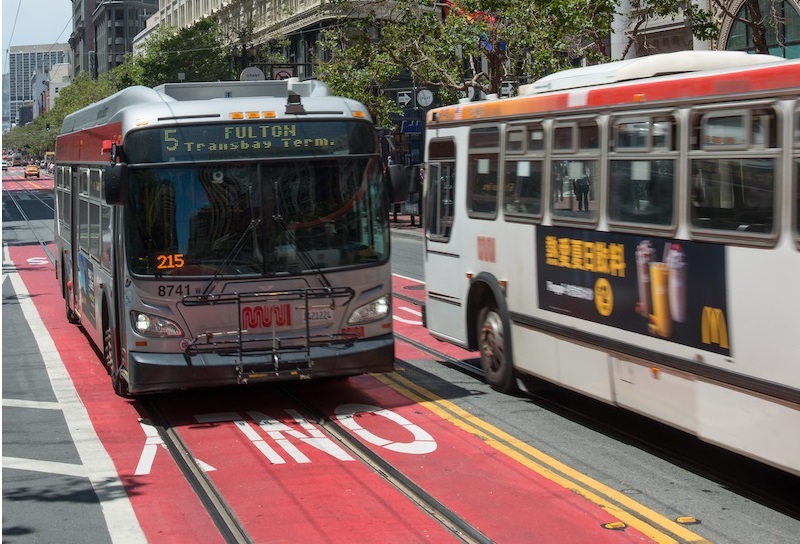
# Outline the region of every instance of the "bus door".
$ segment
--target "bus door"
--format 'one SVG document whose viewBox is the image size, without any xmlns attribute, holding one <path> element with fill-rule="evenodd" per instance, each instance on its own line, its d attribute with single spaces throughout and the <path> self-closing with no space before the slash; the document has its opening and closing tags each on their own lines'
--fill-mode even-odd
<svg viewBox="0 0 800 544">
<path fill-rule="evenodd" d="M 64 234 L 67 250 L 62 253 L 62 264 L 65 284 L 73 286 L 65 291 L 67 308 L 72 310 L 77 319 L 82 314 L 78 301 L 79 284 L 78 279 L 78 264 L 76 256 L 78 252 L 78 235 L 80 228 L 80 223 L 78 219 L 78 206 L 80 186 L 79 181 L 79 175 L 77 169 L 72 167 L 64 167 L 62 175 L 65 179 L 63 181 L 68 190 L 64 193 L 63 204 L 64 209 L 59 214 L 64 220 L 64 225 L 68 226 L 68 230 Z"/>
<path fill-rule="evenodd" d="M 426 178 L 425 203 L 424 207 L 426 238 L 425 252 L 426 304 L 426 324 L 431 333 L 454 339 L 465 338 L 464 297 L 468 282 L 462 270 L 461 252 L 451 236 L 455 212 L 455 146 L 452 140 L 434 141 L 429 144 Z"/>
</svg>

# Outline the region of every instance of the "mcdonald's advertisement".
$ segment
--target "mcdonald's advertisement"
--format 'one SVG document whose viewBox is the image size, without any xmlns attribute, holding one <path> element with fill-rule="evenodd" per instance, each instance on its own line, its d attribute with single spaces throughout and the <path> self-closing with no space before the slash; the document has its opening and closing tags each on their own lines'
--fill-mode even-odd
<svg viewBox="0 0 800 544">
<path fill-rule="evenodd" d="M 537 256 L 539 308 L 725 355 L 731 356 L 731 342 L 726 301 L 726 268 L 724 246 L 719 245 L 647 236 L 588 231 L 579 229 L 540 226 L 537 230 Z"/>
</svg>

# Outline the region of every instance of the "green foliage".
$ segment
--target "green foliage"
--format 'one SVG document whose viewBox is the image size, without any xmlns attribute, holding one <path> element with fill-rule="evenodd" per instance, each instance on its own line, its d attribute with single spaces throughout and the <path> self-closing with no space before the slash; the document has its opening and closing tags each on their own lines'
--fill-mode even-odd
<svg viewBox="0 0 800 544">
<path fill-rule="evenodd" d="M 317 67 L 317 74 L 338 92 L 354 97 L 366 93 L 377 96 L 389 80 L 406 73 L 418 84 L 437 89 L 440 101 L 450 102 L 471 92 L 498 93 L 504 80 L 522 81 L 570 66 L 570 59 L 584 54 L 581 44 L 608 36 L 616 2 L 612 0 L 587 3 L 594 8 L 588 10 L 586 0 L 533 1 L 529 0 L 462 0 L 442 10 L 442 2 L 431 0 L 397 0 L 393 2 L 352 2 L 348 0 L 331 0 L 337 13 L 343 16 L 325 32 L 323 43 L 329 57 Z M 371 97 L 370 108 L 379 99 Z"/>
<path fill-rule="evenodd" d="M 590 64 L 611 60 L 607 45 L 615 17 L 621 15 L 631 17 L 630 47 L 648 16 L 676 16 L 682 12 L 691 19 L 694 36 L 703 39 L 715 38 L 719 30 L 711 14 L 690 1 L 646 0 L 629 13 L 622 14 L 619 0 L 458 0 L 451 2 L 436 0 L 415 0 L 373 1 L 331 0 L 322 8 L 340 16 L 325 32 L 323 43 L 327 56 L 316 68 L 318 76 L 330 84 L 336 92 L 366 101 L 371 110 L 383 113 L 380 97 L 382 88 L 399 75 L 407 75 L 418 85 L 436 89 L 440 103 L 450 103 L 473 92 L 499 93 L 503 82 L 524 83 L 553 72 L 573 66 L 576 59 L 585 58 Z"/>
<path fill-rule="evenodd" d="M 67 86 L 62 88 L 54 103 L 53 109 L 37 117 L 32 123 L 14 128 L 3 136 L 4 146 L 19 149 L 26 149 L 29 155 L 43 156 L 44 152 L 55 150 L 55 138 L 59 135 L 64 116 L 109 96 L 123 88 L 134 85 L 156 86 L 162 83 L 178 81 L 178 72 L 185 73 L 185 81 L 213 81 L 228 78 L 230 70 L 229 62 L 219 29 L 213 19 L 207 17 L 191 27 L 178 30 L 171 28 L 159 28 L 147 42 L 147 52 L 141 56 L 130 56 L 112 71 L 93 80 L 86 72 L 81 73 Z M 51 130 L 45 129 L 49 123 Z"/>
<path fill-rule="evenodd" d="M 129 57 L 117 74 L 124 86 L 136 84 L 152 87 L 165 83 L 179 81 L 179 73 L 184 74 L 184 81 L 213 81 L 230 79 L 229 51 L 223 45 L 223 38 L 219 26 L 212 17 L 207 17 L 188 28 L 158 27 L 145 42 L 145 52 L 141 55 Z"/>
<path fill-rule="evenodd" d="M 55 147 L 55 141 L 60 132 L 61 125 L 65 116 L 112 94 L 119 89 L 111 74 L 104 75 L 94 80 L 85 72 L 78 75 L 68 86 L 62 87 L 52 109 L 35 118 L 32 122 L 22 126 L 17 126 L 3 136 L 4 146 L 20 149 L 26 149 L 29 155 L 42 157 L 46 151 L 53 151 Z M 48 125 L 52 128 L 47 130 Z"/>
</svg>

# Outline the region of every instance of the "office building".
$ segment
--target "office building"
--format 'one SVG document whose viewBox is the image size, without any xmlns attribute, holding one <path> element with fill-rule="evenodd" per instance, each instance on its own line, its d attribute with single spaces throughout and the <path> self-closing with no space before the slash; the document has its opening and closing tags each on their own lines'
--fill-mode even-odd
<svg viewBox="0 0 800 544">
<path fill-rule="evenodd" d="M 33 104 L 40 96 L 34 96 L 33 78 L 36 73 L 45 74 L 55 64 L 69 62 L 70 48 L 68 44 L 41 44 L 43 45 L 11 46 L 9 50 L 8 79 L 8 119 L 10 127 L 18 123 L 18 110 L 24 104 Z"/>
</svg>

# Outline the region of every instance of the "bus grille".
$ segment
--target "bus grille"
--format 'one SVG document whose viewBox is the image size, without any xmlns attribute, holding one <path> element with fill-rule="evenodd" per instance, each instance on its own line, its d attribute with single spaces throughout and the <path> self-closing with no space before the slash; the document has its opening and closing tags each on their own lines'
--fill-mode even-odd
<svg viewBox="0 0 800 544">
<path fill-rule="evenodd" d="M 307 375 L 313 367 L 311 348 L 353 344 L 358 335 L 342 332 L 312 334 L 313 321 L 307 317 L 324 309 L 332 312 L 332 324 L 336 323 L 336 310 L 345 307 L 355 296 L 354 290 L 348 287 L 322 287 L 263 292 L 207 294 L 190 295 L 183 298 L 182 302 L 185 307 L 216 307 L 235 304 L 238 326 L 231 330 L 209 330 L 194 334 L 185 350 L 186 354 L 192 356 L 204 353 L 212 353 L 237 357 L 235 368 L 238 383 L 278 376 Z"/>
</svg>

